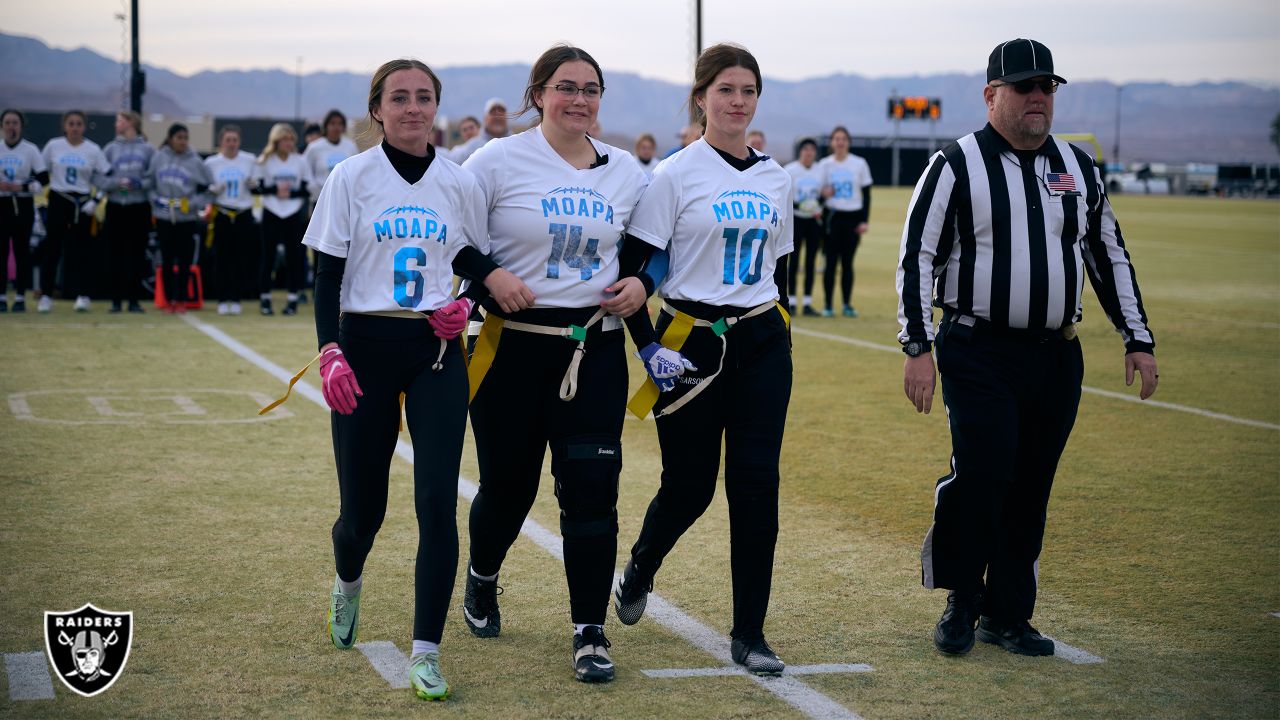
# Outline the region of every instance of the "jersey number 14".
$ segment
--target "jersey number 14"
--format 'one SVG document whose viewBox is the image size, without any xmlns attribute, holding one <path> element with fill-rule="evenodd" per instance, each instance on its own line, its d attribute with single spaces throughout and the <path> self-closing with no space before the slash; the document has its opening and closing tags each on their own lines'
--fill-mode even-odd
<svg viewBox="0 0 1280 720">
<path fill-rule="evenodd" d="M 552 237 L 551 251 L 548 259 L 546 278 L 558 279 L 560 275 L 560 265 L 561 261 L 570 268 L 579 270 L 581 281 L 590 280 L 594 271 L 600 269 L 600 257 L 597 252 L 599 240 L 595 238 L 588 238 L 583 245 L 583 227 L 579 225 L 567 225 L 563 223 L 551 223 L 548 230 Z"/>
</svg>

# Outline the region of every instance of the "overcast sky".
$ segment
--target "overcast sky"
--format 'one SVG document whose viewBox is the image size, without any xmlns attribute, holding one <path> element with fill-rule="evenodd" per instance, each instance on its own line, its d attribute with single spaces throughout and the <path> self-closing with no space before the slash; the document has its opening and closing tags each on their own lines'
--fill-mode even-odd
<svg viewBox="0 0 1280 720">
<path fill-rule="evenodd" d="M 799 79 L 838 73 L 878 76 L 982 71 L 992 46 L 1014 37 L 1033 37 L 1053 50 L 1057 72 L 1068 79 L 1153 80 L 1187 83 L 1202 80 L 1247 80 L 1280 86 L 1280 3 L 1273 0 L 1071 0 L 1067 2 L 900 0 L 885 2 L 794 0 L 703 0 L 704 45 L 726 40 L 742 43 L 756 55 L 767 77 Z M 604 67 L 679 82 L 690 79 L 693 49 L 693 0 L 466 1 L 310 0 L 304 3 L 220 0 L 205 2 L 140 0 L 142 61 L 187 75 L 205 69 L 283 68 L 293 72 L 300 56 L 304 74 L 320 70 L 368 72 L 387 59 L 411 55 L 439 67 L 530 61 L 549 45 L 563 40 L 586 48 Z M 63 50 L 86 46 L 111 58 L 122 57 L 122 25 L 113 15 L 128 11 L 128 0 L 12 0 L 4 13 L 3 32 L 33 36 Z"/>
</svg>

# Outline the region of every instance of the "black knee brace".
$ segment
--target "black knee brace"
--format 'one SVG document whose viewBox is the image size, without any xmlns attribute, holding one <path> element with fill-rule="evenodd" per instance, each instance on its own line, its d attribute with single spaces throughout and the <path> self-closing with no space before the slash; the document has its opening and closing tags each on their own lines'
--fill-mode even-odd
<svg viewBox="0 0 1280 720">
<path fill-rule="evenodd" d="M 618 438 L 605 434 L 591 434 L 571 437 L 552 444 L 552 472 L 555 479 L 555 491 L 561 510 L 561 534 L 566 537 L 592 537 L 618 534 L 616 506 L 619 477 L 622 465 L 620 444 Z"/>
</svg>

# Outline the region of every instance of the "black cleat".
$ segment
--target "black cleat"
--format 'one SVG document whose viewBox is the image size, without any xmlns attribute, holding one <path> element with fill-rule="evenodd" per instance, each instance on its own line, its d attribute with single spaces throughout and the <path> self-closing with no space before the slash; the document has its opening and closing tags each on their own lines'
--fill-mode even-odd
<svg viewBox="0 0 1280 720">
<path fill-rule="evenodd" d="M 497 596 L 501 594 L 503 589 L 497 585 L 497 580 L 489 581 L 478 579 L 468 571 L 464 595 L 464 618 L 473 635 L 483 638 L 490 638 L 498 636 L 501 630 L 501 619 Z"/>
<path fill-rule="evenodd" d="M 142 314 L 146 313 L 144 309 L 139 302 L 135 300 L 129 302 L 127 310 L 129 313 Z"/>
<path fill-rule="evenodd" d="M 120 302 L 112 302 L 108 311 L 110 315 L 111 314 L 120 314 L 122 311 L 122 306 Z"/>
<path fill-rule="evenodd" d="M 781 675 L 786 665 L 769 646 L 762 637 L 753 641 L 733 640 L 731 646 L 731 654 L 734 662 L 745 666 L 748 672 L 756 675 L 769 676 Z"/>
<path fill-rule="evenodd" d="M 999 645 L 1013 653 L 1031 656 L 1044 656 L 1053 655 L 1055 650 L 1054 642 L 1041 634 L 1025 620 L 1002 621 L 982 615 L 976 633 L 976 638 L 985 643 Z"/>
<path fill-rule="evenodd" d="M 573 657 L 576 680 L 588 683 L 600 683 L 613 681 L 615 675 L 615 669 L 607 650 L 612 645 L 606 638 L 601 627 L 589 624 L 581 633 L 573 635 Z"/>
<path fill-rule="evenodd" d="M 946 654 L 961 655 L 968 653 L 973 647 L 975 638 L 974 631 L 978 618 L 978 609 L 981 604 L 981 594 L 959 593 L 953 590 L 948 595 L 946 608 L 935 628 L 934 643 L 938 650 Z"/>
<path fill-rule="evenodd" d="M 261 300 L 260 309 L 260 314 L 264 316 L 270 316 L 275 315 L 272 306 L 272 301 L 268 299 Z"/>
<path fill-rule="evenodd" d="M 12 307 L 12 313 L 26 313 L 26 307 L 25 300 L 21 298 L 14 300 Z"/>
<path fill-rule="evenodd" d="M 637 567 L 633 558 L 627 564 L 621 579 L 616 585 L 614 592 L 614 601 L 615 613 L 620 622 L 626 625 L 634 625 L 641 619 L 647 604 L 647 596 L 653 589 L 653 577 L 645 575 Z"/>
<path fill-rule="evenodd" d="M 802 315 L 806 317 L 821 317 L 821 313 L 817 311 L 810 305 L 805 305 L 802 311 Z"/>
<path fill-rule="evenodd" d="M 282 311 L 282 315 L 287 316 L 293 316 L 297 314 L 298 310 L 296 301 L 289 301 L 286 306 L 284 310 Z"/>
</svg>

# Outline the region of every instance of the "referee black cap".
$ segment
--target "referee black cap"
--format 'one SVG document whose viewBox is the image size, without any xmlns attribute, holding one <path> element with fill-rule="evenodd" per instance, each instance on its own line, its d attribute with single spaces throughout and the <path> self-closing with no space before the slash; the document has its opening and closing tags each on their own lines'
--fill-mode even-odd
<svg viewBox="0 0 1280 720">
<path fill-rule="evenodd" d="M 990 56 L 987 71 L 987 82 L 998 81 L 1012 83 L 1036 77 L 1048 76 L 1060 83 L 1064 84 L 1068 81 L 1054 73 L 1052 54 L 1044 44 L 1034 40 L 1019 38 L 1002 43 L 995 47 Z"/>
</svg>

